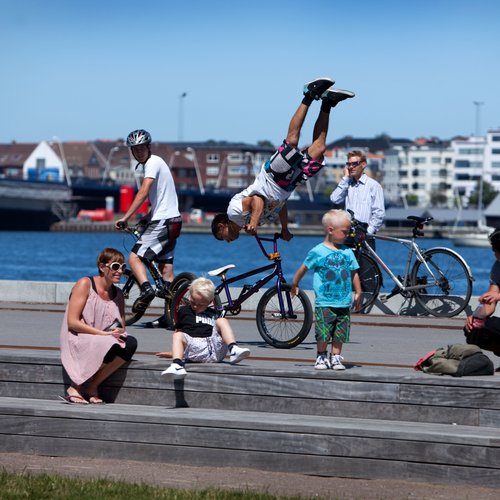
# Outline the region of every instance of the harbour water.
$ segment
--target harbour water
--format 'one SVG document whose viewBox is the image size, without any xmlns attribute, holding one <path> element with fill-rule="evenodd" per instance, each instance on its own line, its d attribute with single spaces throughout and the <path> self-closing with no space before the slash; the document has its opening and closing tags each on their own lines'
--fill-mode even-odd
<svg viewBox="0 0 500 500">
<path fill-rule="evenodd" d="M 0 246 L 1 270 L 0 279 L 27 281 L 44 281 L 73 282 L 82 276 L 96 274 L 95 258 L 104 247 L 115 247 L 127 256 L 134 243 L 133 236 L 121 233 L 68 233 L 0 231 Z M 190 271 L 200 276 L 206 276 L 208 271 L 226 264 L 234 264 L 238 267 L 229 274 L 242 273 L 254 268 L 264 266 L 269 262 L 264 257 L 254 239 L 248 236 L 243 236 L 230 244 L 215 240 L 210 234 L 182 234 L 178 241 L 175 257 L 175 272 Z M 454 249 L 463 256 L 472 269 L 475 280 L 473 286 L 473 295 L 479 295 L 487 289 L 489 273 L 494 257 L 489 248 L 479 248 L 455 247 L 450 240 L 442 239 L 420 240 L 422 248 L 441 246 Z M 286 279 L 290 281 L 310 248 L 323 240 L 320 236 L 297 236 L 289 242 L 279 241 L 279 248 L 282 255 L 283 267 Z M 404 273 L 407 251 L 402 245 L 381 241 L 377 241 L 377 252 L 395 273 L 400 274 Z M 312 289 L 312 273 L 307 273 L 301 284 L 302 288 Z M 392 281 L 384 274 L 384 287 L 386 291 L 392 289 Z"/>
</svg>

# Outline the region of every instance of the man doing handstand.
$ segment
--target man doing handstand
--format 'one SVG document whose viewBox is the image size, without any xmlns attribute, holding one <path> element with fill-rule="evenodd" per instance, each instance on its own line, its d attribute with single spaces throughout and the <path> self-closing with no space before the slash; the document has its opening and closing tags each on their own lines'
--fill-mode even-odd
<svg viewBox="0 0 500 500">
<path fill-rule="evenodd" d="M 286 202 L 297 185 L 306 181 L 324 167 L 323 156 L 325 152 L 330 110 L 343 100 L 354 97 L 354 93 L 344 90 L 330 88 L 335 82 L 328 78 L 319 78 L 304 85 L 304 96 L 301 103 L 291 119 L 286 139 L 277 151 L 263 166 L 253 183 L 248 188 L 237 194 L 231 199 L 226 213 L 217 214 L 212 221 L 212 232 L 217 239 L 229 242 L 237 239 L 242 228 L 247 234 L 255 235 L 259 225 L 279 220 L 281 224 L 281 237 L 288 242 L 293 236 L 288 229 L 288 215 Z M 297 149 L 301 129 L 312 101 L 322 99 L 320 111 L 314 127 L 312 144 L 303 150 Z"/>
</svg>

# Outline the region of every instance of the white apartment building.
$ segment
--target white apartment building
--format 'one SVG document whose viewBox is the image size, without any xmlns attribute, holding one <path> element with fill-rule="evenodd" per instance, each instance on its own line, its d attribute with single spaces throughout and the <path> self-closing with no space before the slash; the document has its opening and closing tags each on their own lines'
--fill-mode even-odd
<svg viewBox="0 0 500 500">
<path fill-rule="evenodd" d="M 398 156 L 400 161 L 399 184 L 401 196 L 407 199 L 410 194 L 416 197 L 418 206 L 424 207 L 431 206 L 454 207 L 453 174 L 453 150 L 445 143 L 435 143 L 415 144 L 407 148 L 399 149 Z"/>
<path fill-rule="evenodd" d="M 461 198 L 464 205 L 468 205 L 468 199 L 473 192 L 477 190 L 481 179 L 491 184 L 496 191 L 500 191 L 500 130 L 489 130 L 486 137 L 480 136 L 473 136 L 456 139 L 452 141 L 452 146 L 454 157 L 454 165 L 455 169 L 454 178 L 454 183 L 457 193 Z"/>
</svg>

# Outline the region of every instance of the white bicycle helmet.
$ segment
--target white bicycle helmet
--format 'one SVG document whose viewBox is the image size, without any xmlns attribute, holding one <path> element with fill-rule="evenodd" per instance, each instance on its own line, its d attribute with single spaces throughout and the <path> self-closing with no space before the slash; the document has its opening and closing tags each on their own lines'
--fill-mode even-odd
<svg viewBox="0 0 500 500">
<path fill-rule="evenodd" d="M 126 142 L 127 146 L 130 147 L 136 146 L 144 144 L 150 144 L 152 140 L 150 135 L 147 131 L 142 129 L 138 129 L 131 132 L 128 136 Z"/>
</svg>

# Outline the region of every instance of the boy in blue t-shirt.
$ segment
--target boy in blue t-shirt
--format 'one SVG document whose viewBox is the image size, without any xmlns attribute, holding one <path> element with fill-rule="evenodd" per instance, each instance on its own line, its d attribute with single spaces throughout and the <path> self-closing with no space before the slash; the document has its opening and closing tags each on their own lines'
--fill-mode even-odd
<svg viewBox="0 0 500 500">
<path fill-rule="evenodd" d="M 315 365 L 315 369 L 321 370 L 331 368 L 335 370 L 344 370 L 341 353 L 343 344 L 349 340 L 350 326 L 350 309 L 352 302 L 352 293 L 354 287 L 354 299 L 358 307 L 361 296 L 361 285 L 358 272 L 359 266 L 352 250 L 344 245 L 344 241 L 349 234 L 351 226 L 351 217 L 346 211 L 334 209 L 327 212 L 323 217 L 322 221 L 325 233 L 325 240 L 309 251 L 304 262 L 297 271 L 292 282 L 292 293 L 296 294 L 301 280 L 308 270 L 314 271 L 313 286 L 315 294 L 315 334 L 317 342 L 317 357 Z M 331 339 L 332 345 L 332 351 L 330 360 L 327 355 L 328 344 Z"/>
</svg>

